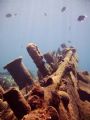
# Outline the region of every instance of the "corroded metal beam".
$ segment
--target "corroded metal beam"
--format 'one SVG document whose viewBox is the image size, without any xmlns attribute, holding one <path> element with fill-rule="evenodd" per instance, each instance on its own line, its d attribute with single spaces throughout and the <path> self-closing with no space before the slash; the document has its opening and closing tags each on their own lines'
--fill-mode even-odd
<svg viewBox="0 0 90 120">
<path fill-rule="evenodd" d="M 63 76 L 66 69 L 69 64 L 69 62 L 71 59 L 73 54 L 73 50 L 71 49 L 69 49 L 66 54 L 66 58 L 65 56 L 64 60 L 59 66 L 56 72 L 55 73 L 51 75 L 52 80 L 53 78 L 54 83 L 59 83 L 62 77 Z"/>
</svg>

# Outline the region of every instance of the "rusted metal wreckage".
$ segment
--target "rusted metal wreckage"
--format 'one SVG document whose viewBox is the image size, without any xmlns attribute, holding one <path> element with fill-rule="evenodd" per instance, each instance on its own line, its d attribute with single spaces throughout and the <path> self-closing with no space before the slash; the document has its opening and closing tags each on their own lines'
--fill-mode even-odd
<svg viewBox="0 0 90 120">
<path fill-rule="evenodd" d="M 43 55 L 41 53 L 36 45 L 32 43 L 31 43 L 27 45 L 27 50 L 29 54 L 38 68 L 38 78 L 37 82 L 35 82 L 32 76 L 28 71 L 24 64 L 22 62 L 22 58 L 18 58 L 13 61 L 5 66 L 4 68 L 7 69 L 14 79 L 18 86 L 19 86 L 20 90 L 17 90 L 16 88 L 12 88 L 9 90 L 4 92 L 3 96 L 5 101 L 7 101 L 14 113 L 17 118 L 17 119 L 28 120 L 83 120 L 82 111 L 80 108 L 82 103 L 80 99 L 79 93 L 78 90 L 80 90 L 80 86 L 78 78 L 82 77 L 77 71 L 77 62 L 78 62 L 75 48 L 71 47 L 72 48 L 65 48 L 60 52 L 56 55 L 50 54 L 52 53 L 47 53 Z M 28 93 L 23 96 L 21 92 L 21 88 L 22 89 L 28 86 L 26 85 L 32 86 L 28 92 Z M 88 92 L 88 94 L 90 98 L 90 94 Z"/>
</svg>

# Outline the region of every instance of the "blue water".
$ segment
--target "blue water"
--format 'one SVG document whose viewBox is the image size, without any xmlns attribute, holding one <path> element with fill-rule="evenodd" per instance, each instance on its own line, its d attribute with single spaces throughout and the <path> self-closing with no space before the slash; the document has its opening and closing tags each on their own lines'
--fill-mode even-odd
<svg viewBox="0 0 90 120">
<path fill-rule="evenodd" d="M 59 47 L 61 43 L 66 43 L 69 45 L 73 45 L 77 50 L 79 58 L 79 69 L 83 70 L 87 70 L 90 71 L 90 0 L 0 0 L 0 71 L 3 71 L 3 66 L 5 65 L 12 60 L 18 57 L 19 56 L 23 56 L 23 61 L 24 63 L 28 68 L 29 69 L 34 72 L 36 68 L 35 67 L 32 60 L 29 56 L 26 50 L 26 47 L 29 42 L 33 42 L 37 44 L 42 53 L 44 53 L 48 51 L 55 50 Z M 84 20 L 83 22 L 76 21 L 79 15 L 83 15 L 87 16 Z M 61 11 L 64 6 L 65 10 L 63 12 Z M 72 41 L 69 44 L 68 41 Z"/>
</svg>

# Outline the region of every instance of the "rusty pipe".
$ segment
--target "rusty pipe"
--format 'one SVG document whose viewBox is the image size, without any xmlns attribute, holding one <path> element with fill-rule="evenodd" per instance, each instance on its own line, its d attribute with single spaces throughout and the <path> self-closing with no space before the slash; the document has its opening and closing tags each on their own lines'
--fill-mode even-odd
<svg viewBox="0 0 90 120">
<path fill-rule="evenodd" d="M 18 119 L 19 120 L 21 120 L 22 117 L 27 114 L 31 111 L 31 108 L 28 103 L 23 96 L 19 90 L 15 88 L 12 88 L 10 89 L 3 94 L 4 100 L 7 101 L 10 107 L 13 111 L 15 115 Z"/>
<path fill-rule="evenodd" d="M 49 74 L 49 71 L 47 69 L 45 65 L 45 62 L 43 61 L 43 57 L 40 52 L 38 48 L 35 44 L 31 43 L 29 43 L 26 48 L 27 48 L 27 50 L 29 54 L 33 60 L 36 65 L 38 69 L 42 75 L 44 77 Z"/>
<path fill-rule="evenodd" d="M 29 84 L 30 86 L 33 82 L 33 80 L 31 75 L 25 66 L 22 61 L 22 57 L 20 57 L 16 59 L 5 66 L 4 65 L 4 69 L 7 69 L 8 71 L 14 79 L 17 84 L 20 88 L 21 89 L 27 85 Z"/>
</svg>

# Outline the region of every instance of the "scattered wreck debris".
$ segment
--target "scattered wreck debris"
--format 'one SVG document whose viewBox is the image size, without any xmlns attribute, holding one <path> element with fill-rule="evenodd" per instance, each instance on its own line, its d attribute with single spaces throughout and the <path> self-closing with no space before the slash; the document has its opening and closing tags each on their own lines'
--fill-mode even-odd
<svg viewBox="0 0 90 120">
<path fill-rule="evenodd" d="M 58 67 L 57 61 L 56 60 L 54 56 L 53 57 L 51 53 L 46 53 L 45 52 L 44 57 L 46 61 L 50 66 L 52 70 L 52 72 L 55 72 Z"/>
<path fill-rule="evenodd" d="M 12 120 L 90 120 L 90 74 L 86 71 L 82 72 L 78 72 L 76 67 L 78 62 L 76 55 L 76 49 L 73 47 L 68 47 L 64 44 L 61 45 L 62 49 L 62 51 L 59 47 L 58 50 L 53 52 L 52 54 L 50 53 L 41 54 L 40 51 L 36 45 L 32 43 L 31 43 L 27 45 L 27 50 L 29 54 L 38 68 L 38 77 L 37 81 L 34 81 L 34 79 L 27 71 L 27 70 L 21 61 L 21 58 L 16 59 L 10 63 L 5 66 L 4 68 L 6 68 L 10 73 L 19 87 L 18 90 L 15 87 L 8 90 L 3 90 L 2 86 L 0 89 L 0 116 L 1 120 Z M 50 69 L 48 69 L 47 65 L 48 66 L 50 66 Z M 27 92 L 24 91 L 27 90 Z M 6 112 L 7 114 L 4 113 Z"/>
</svg>

